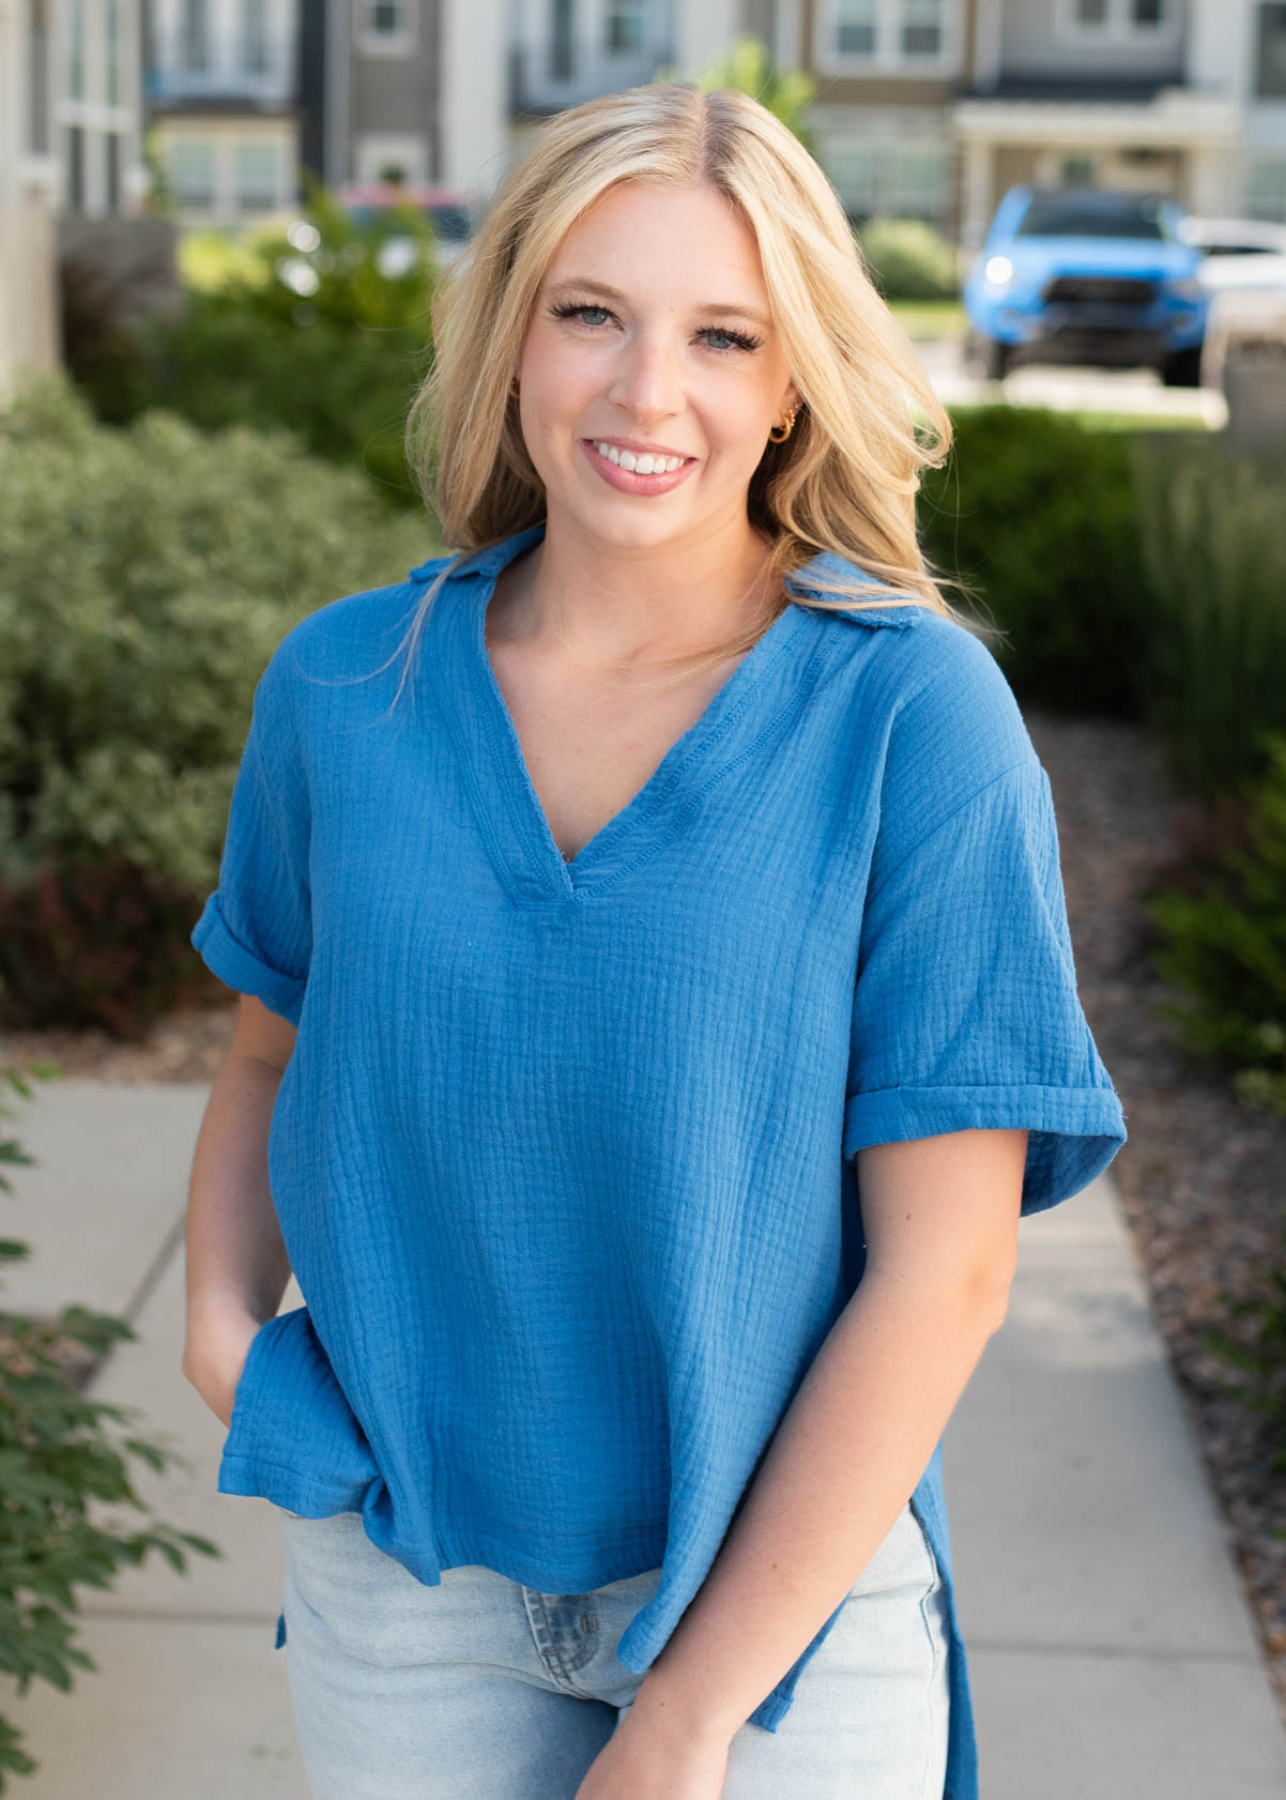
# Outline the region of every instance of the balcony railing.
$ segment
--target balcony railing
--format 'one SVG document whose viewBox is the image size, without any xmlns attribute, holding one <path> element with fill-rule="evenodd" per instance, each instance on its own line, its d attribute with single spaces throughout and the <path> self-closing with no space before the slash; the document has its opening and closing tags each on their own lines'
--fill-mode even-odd
<svg viewBox="0 0 1286 1800">
<path fill-rule="evenodd" d="M 552 113 L 613 92 L 652 81 L 662 68 L 675 62 L 672 45 L 667 40 L 610 52 L 587 53 L 581 45 L 574 42 L 564 47 L 548 41 L 541 45 L 513 47 L 509 54 L 509 104 L 511 113 Z"/>
<path fill-rule="evenodd" d="M 176 32 L 156 36 L 146 74 L 146 94 L 151 103 L 162 106 L 197 101 L 241 101 L 260 106 L 283 105 L 294 97 L 296 86 L 294 45 L 288 36 L 275 34 L 257 45 L 238 33 L 211 33 L 204 42 L 194 43 Z"/>
</svg>

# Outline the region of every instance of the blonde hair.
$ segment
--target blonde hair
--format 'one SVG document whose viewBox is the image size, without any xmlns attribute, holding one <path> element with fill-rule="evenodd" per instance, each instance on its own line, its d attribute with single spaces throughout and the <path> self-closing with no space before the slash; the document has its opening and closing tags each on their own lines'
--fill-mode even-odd
<svg viewBox="0 0 1286 1800">
<path fill-rule="evenodd" d="M 783 443 L 768 442 L 748 488 L 748 519 L 772 546 L 766 569 L 770 590 L 785 599 L 784 579 L 823 550 L 854 562 L 875 582 L 816 581 L 836 601 L 796 600 L 823 610 L 922 605 L 972 631 L 979 625 L 950 606 L 917 541 L 915 506 L 921 470 L 946 461 L 952 426 L 912 342 L 871 281 L 841 203 L 820 167 L 782 120 L 738 89 L 703 91 L 691 83 L 655 83 L 598 98 L 553 116 L 498 191 L 474 240 L 442 279 L 433 302 L 434 365 L 412 404 L 406 432 L 411 466 L 446 543 L 461 547 L 419 602 L 409 628 L 408 663 L 433 598 L 459 561 L 542 521 L 545 491 L 526 450 L 511 382 L 540 285 L 566 232 L 608 188 L 625 181 L 717 188 L 737 207 L 756 237 L 775 327 L 801 403 L 793 431 Z M 750 648 L 766 624 L 761 618 L 738 643 L 682 660 L 686 669 Z"/>
</svg>

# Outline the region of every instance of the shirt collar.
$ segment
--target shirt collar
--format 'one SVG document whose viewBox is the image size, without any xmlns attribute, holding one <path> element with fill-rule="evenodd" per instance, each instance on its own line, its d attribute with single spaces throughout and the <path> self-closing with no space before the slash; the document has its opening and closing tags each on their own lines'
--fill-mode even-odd
<svg viewBox="0 0 1286 1800">
<path fill-rule="evenodd" d="M 910 604 L 855 607 L 817 583 L 840 580 L 848 584 L 879 589 L 879 581 L 851 560 L 831 551 L 820 551 L 785 579 L 786 590 L 794 597 L 797 593 L 812 594 L 829 603 L 825 610 L 834 612 L 838 617 L 870 625 L 904 628 L 915 625 L 929 609 L 918 597 Z M 490 578 L 542 539 L 547 528 L 544 520 L 466 556 L 451 569 L 452 579 L 468 576 Z M 434 558 L 409 572 L 414 580 L 441 566 L 441 558 Z"/>
</svg>

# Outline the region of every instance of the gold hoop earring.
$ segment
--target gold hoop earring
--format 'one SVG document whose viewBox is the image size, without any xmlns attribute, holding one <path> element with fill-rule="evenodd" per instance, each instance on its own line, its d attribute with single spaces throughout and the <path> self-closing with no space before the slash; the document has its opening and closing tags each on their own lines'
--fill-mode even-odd
<svg viewBox="0 0 1286 1800">
<path fill-rule="evenodd" d="M 787 414 L 784 423 L 770 429 L 769 436 L 770 440 L 775 443 L 781 443 L 787 440 L 792 432 L 799 408 L 792 408 Z"/>
</svg>

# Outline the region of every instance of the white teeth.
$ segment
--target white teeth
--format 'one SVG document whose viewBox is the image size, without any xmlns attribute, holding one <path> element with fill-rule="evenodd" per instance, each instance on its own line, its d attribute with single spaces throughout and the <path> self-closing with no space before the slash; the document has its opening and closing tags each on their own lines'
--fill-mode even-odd
<svg viewBox="0 0 1286 1800">
<path fill-rule="evenodd" d="M 686 459 L 680 456 L 668 457 L 659 454 L 645 453 L 638 455 L 601 441 L 595 441 L 595 447 L 599 454 L 623 468 L 643 474 L 674 471 L 683 465 Z"/>
</svg>

